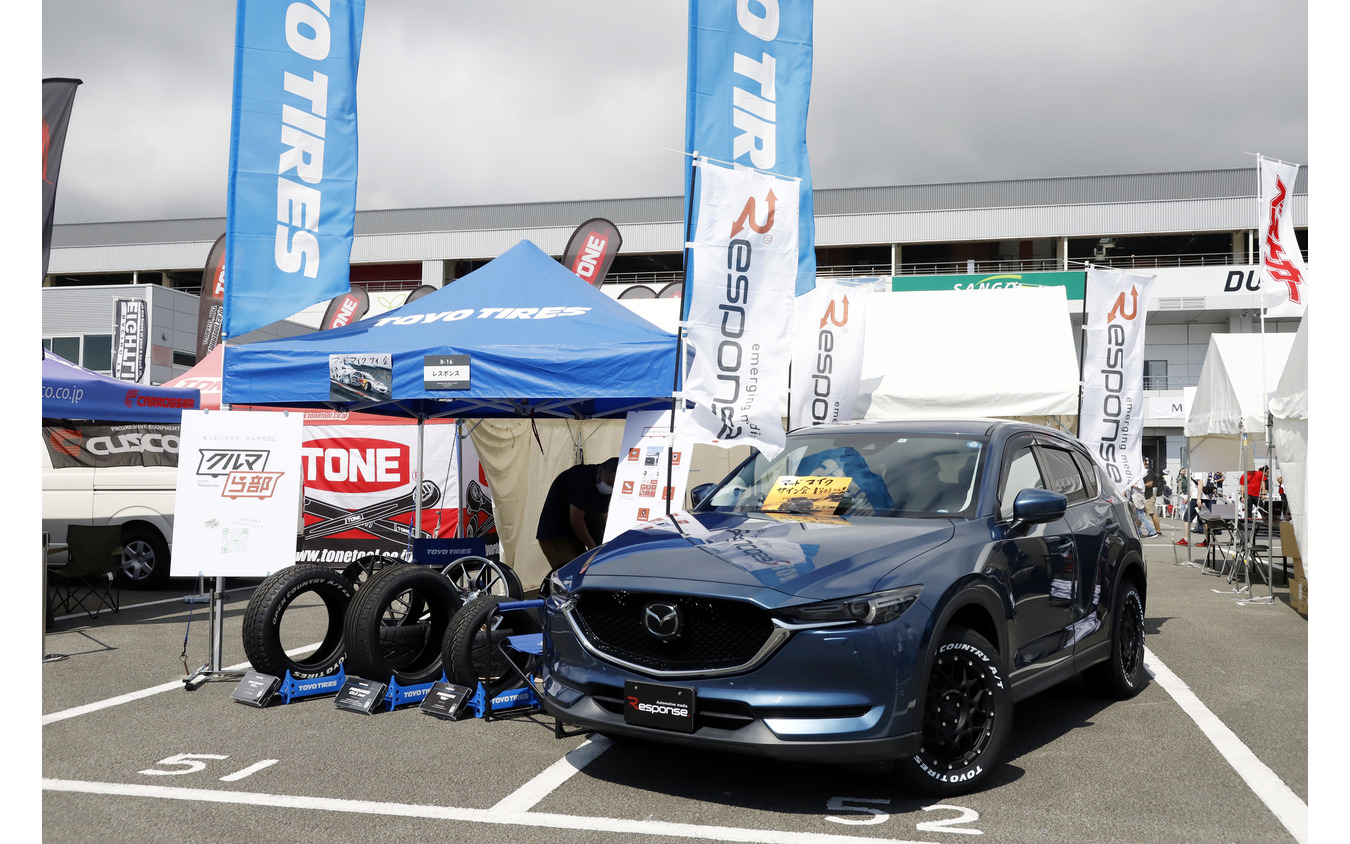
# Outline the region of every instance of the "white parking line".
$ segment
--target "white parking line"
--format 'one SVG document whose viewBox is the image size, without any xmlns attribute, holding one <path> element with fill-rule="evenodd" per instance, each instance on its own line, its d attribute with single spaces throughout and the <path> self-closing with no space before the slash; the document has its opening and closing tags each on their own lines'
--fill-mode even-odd
<svg viewBox="0 0 1350 844">
<path fill-rule="evenodd" d="M 1199 699 L 1183 681 L 1146 648 L 1145 653 L 1145 667 L 1166 691 L 1193 720 L 1215 747 L 1260 799 L 1301 844 L 1308 842 L 1308 806 L 1226 726 Z"/>
<path fill-rule="evenodd" d="M 712 826 L 657 821 L 526 812 L 477 809 L 260 793 L 51 779 L 42 779 L 43 790 L 53 791 L 245 805 L 445 820 L 468 823 L 574 830 L 759 844 L 932 844 L 909 840 Z"/>
<path fill-rule="evenodd" d="M 588 740 L 520 788 L 500 801 L 493 807 L 493 811 L 526 812 L 610 747 L 613 742 L 602 736 L 593 736 Z"/>
</svg>

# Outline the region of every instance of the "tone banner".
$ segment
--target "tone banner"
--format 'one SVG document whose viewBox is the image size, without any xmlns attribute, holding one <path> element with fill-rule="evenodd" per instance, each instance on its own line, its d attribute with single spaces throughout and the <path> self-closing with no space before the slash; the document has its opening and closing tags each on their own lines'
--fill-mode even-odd
<svg viewBox="0 0 1350 844">
<path fill-rule="evenodd" d="M 116 299 L 114 305 L 114 324 L 112 374 L 116 379 L 139 383 L 145 373 L 148 324 L 147 303 L 144 299 Z"/>
<path fill-rule="evenodd" d="M 325 330 L 344 326 L 358 321 L 370 311 L 370 300 L 367 291 L 362 287 L 353 285 L 349 291 L 338 295 L 330 302 L 320 322 L 318 330 Z"/>
<path fill-rule="evenodd" d="M 757 447 L 772 460 L 786 443 L 779 402 L 787 387 L 792 347 L 792 322 L 797 261 L 797 195 L 795 183 L 751 170 L 715 166 L 702 159 L 698 162 L 700 190 L 699 221 L 692 244 L 684 305 L 688 309 L 684 398 L 695 405 L 686 417 L 696 439 L 724 447 L 745 444 Z M 685 421 L 678 421 L 677 430 L 686 432 Z"/>
<path fill-rule="evenodd" d="M 223 332 L 233 339 L 349 290 L 349 266 L 354 227 L 358 149 L 356 87 L 365 0 L 298 0 L 286 4 L 264 0 L 238 0 L 227 209 Z"/>
<path fill-rule="evenodd" d="M 1085 308 L 1086 312 L 1082 373 L 1082 396 L 1078 438 L 1097 455 L 1114 483 L 1124 491 L 1144 474 L 1142 459 L 1143 421 L 1147 412 L 1143 402 L 1143 375 L 1146 313 L 1155 276 L 1112 269 L 1091 268 L 1087 271 Z"/>
<path fill-rule="evenodd" d="M 813 0 L 765 0 L 756 3 L 721 0 L 691 0 L 689 7 L 685 152 L 797 179 L 797 204 L 799 208 L 795 293 L 802 294 L 815 286 L 814 222 L 811 178 L 806 136 L 813 58 Z M 690 190 L 692 160 L 685 165 L 685 191 Z M 686 194 L 686 207 L 701 207 Z M 697 210 L 689 230 L 697 229 Z"/>
<path fill-rule="evenodd" d="M 1258 161 L 1260 184 L 1261 241 L 1260 245 L 1262 288 L 1265 293 L 1264 302 L 1269 311 L 1266 316 L 1302 316 L 1307 302 L 1306 269 L 1293 227 L 1292 199 L 1299 166 L 1260 157 Z"/>
<path fill-rule="evenodd" d="M 298 414 L 189 411 L 183 411 L 180 443 L 171 565 L 171 576 L 263 577 L 294 563 L 300 502 L 302 416 Z"/>
<path fill-rule="evenodd" d="M 623 240 L 616 225 L 607 219 L 593 218 L 577 228 L 570 238 L 564 253 L 563 264 L 585 282 L 599 288 L 613 263 Z"/>
<path fill-rule="evenodd" d="M 690 437 L 682 435 L 677 428 L 672 439 L 669 411 L 640 411 L 627 414 L 614 487 L 610 502 L 603 541 L 607 542 L 629 529 L 639 528 L 664 518 L 669 510 L 678 510 L 687 489 L 693 442 Z"/>
<path fill-rule="evenodd" d="M 198 336 L 196 360 L 201 361 L 220 343 L 225 276 L 225 235 L 221 234 L 217 239 L 211 249 L 204 267 L 198 309 Z"/>
<path fill-rule="evenodd" d="M 82 83 L 80 79 L 51 78 L 43 80 L 42 87 L 42 272 L 45 279 L 48 269 L 56 190 L 70 116 L 77 87 Z"/>
<path fill-rule="evenodd" d="M 814 290 L 795 298 L 795 325 L 788 421 L 789 428 L 852 420 L 859 390 L 865 341 L 867 302 L 872 295 L 889 289 L 890 279 L 820 279 Z"/>
</svg>

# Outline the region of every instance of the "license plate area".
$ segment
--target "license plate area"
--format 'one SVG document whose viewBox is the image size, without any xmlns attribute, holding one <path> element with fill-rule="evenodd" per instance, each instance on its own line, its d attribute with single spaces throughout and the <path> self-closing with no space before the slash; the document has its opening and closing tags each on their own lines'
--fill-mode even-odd
<svg viewBox="0 0 1350 844">
<path fill-rule="evenodd" d="M 625 702 L 623 707 L 626 724 L 683 732 L 692 732 L 694 728 L 695 696 L 693 688 L 630 681 L 626 681 L 624 687 Z"/>
</svg>

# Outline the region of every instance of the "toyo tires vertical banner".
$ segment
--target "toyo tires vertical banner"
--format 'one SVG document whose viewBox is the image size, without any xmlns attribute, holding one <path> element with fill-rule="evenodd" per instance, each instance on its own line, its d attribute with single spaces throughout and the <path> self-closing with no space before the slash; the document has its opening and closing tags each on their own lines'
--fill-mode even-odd
<svg viewBox="0 0 1350 844">
<path fill-rule="evenodd" d="M 358 151 L 356 85 L 365 0 L 238 0 L 228 189 L 223 332 L 234 338 L 347 292 L 355 213 Z"/>
<path fill-rule="evenodd" d="M 1143 374 L 1146 313 L 1155 276 L 1112 269 L 1088 268 L 1085 297 L 1086 322 L 1084 339 L 1079 439 L 1100 459 L 1112 481 L 1123 491 L 1144 475 L 1142 455 L 1143 420 L 1146 415 L 1143 399 Z"/>
<path fill-rule="evenodd" d="M 746 444 L 759 448 L 769 459 L 779 454 L 785 444 L 779 397 L 786 392 L 792 349 L 794 291 L 797 262 L 797 192 L 795 182 L 750 170 L 715 166 L 702 159 L 698 160 L 700 196 L 698 225 L 691 248 L 684 307 L 688 308 L 684 397 L 695 405 L 686 415 L 692 430 L 679 421 L 678 431 L 695 435 L 695 440 L 725 447 Z"/>
<path fill-rule="evenodd" d="M 801 295 L 815 286 L 814 223 L 811 180 L 806 135 L 813 57 L 813 0 L 690 0 L 687 70 L 686 152 L 799 180 L 797 203 L 799 208 L 795 294 Z M 691 160 L 685 168 L 685 189 L 691 190 Z M 686 193 L 686 207 L 697 204 Z M 696 229 L 697 210 L 689 228 Z"/>
</svg>

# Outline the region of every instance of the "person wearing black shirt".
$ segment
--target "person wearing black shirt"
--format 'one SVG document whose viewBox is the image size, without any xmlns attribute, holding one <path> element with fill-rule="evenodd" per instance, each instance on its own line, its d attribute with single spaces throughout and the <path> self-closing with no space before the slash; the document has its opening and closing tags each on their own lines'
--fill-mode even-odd
<svg viewBox="0 0 1350 844">
<path fill-rule="evenodd" d="M 1157 489 L 1157 478 L 1150 465 L 1146 460 L 1145 465 L 1146 471 L 1143 480 L 1145 500 L 1144 512 L 1152 522 L 1153 536 L 1160 534 L 1160 523 L 1156 510 L 1155 493 Z"/>
<path fill-rule="evenodd" d="M 536 537 L 552 570 L 557 570 L 576 557 L 600 544 L 603 533 L 618 463 L 617 456 L 599 464 L 579 464 L 563 471 L 552 482 L 540 515 Z"/>
</svg>

